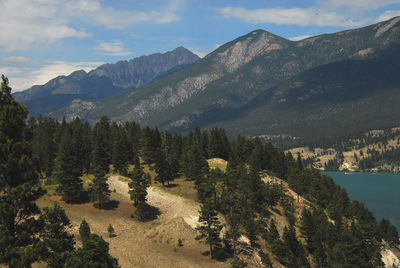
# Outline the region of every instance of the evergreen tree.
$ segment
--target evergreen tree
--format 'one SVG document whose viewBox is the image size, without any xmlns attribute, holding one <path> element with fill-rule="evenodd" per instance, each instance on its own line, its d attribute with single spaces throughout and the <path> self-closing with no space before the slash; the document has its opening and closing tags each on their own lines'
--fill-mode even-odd
<svg viewBox="0 0 400 268">
<path fill-rule="evenodd" d="M 43 241 L 46 249 L 41 258 L 48 264 L 48 267 L 55 267 L 53 268 L 63 267 L 71 255 L 74 250 L 74 244 L 73 235 L 68 233 L 67 229 L 70 225 L 70 221 L 66 215 L 64 209 L 55 202 L 53 208 L 45 207 L 40 218 L 44 225 L 43 229 L 40 235 Z"/>
<path fill-rule="evenodd" d="M 80 225 L 79 230 L 79 234 L 81 238 L 83 244 L 87 241 L 89 237 L 91 232 L 89 224 L 87 223 L 85 219 L 83 219 Z"/>
<path fill-rule="evenodd" d="M 211 158 L 216 158 L 214 157 L 222 158 L 226 160 L 228 160 L 230 152 L 230 149 L 229 142 L 224 129 L 220 128 L 214 128 L 210 130 L 209 144 L 209 148 L 208 150 L 210 159 Z"/>
<path fill-rule="evenodd" d="M 115 236 L 115 231 L 112 225 L 110 223 L 107 229 L 107 233 L 108 232 L 110 238 Z"/>
<path fill-rule="evenodd" d="M 142 147 L 142 155 L 145 163 L 150 164 L 150 163 L 154 163 L 156 161 L 157 153 L 159 153 L 159 149 L 161 146 L 161 137 L 159 132 L 157 128 L 153 130 L 148 127 L 147 127 L 143 129 L 142 134 L 142 139 L 141 143 Z"/>
<path fill-rule="evenodd" d="M 217 212 L 214 205 L 209 198 L 202 204 L 198 221 L 202 224 L 196 228 L 201 234 L 195 238 L 198 239 L 205 239 L 205 243 L 209 245 L 210 249 L 210 256 L 213 257 L 213 249 L 220 244 L 221 240 L 220 237 L 220 233 L 222 226 L 219 221 L 217 216 Z"/>
<path fill-rule="evenodd" d="M 399 241 L 399 235 L 397 230 L 390 220 L 383 218 L 379 224 L 379 226 L 381 230 L 383 239 L 393 247 L 398 246 L 400 242 Z"/>
<path fill-rule="evenodd" d="M 68 127 L 62 135 L 59 145 L 59 148 L 57 156 L 55 160 L 55 167 L 53 173 L 54 177 L 60 185 L 57 190 L 61 195 L 63 200 L 69 203 L 74 203 L 81 202 L 83 198 L 84 191 L 83 190 L 83 184 L 81 178 L 81 171 L 80 167 L 76 165 L 76 154 L 75 148 L 71 146 L 72 142 L 72 136 Z"/>
<path fill-rule="evenodd" d="M 126 133 L 129 145 L 129 162 L 133 162 L 136 156 L 139 151 L 140 147 L 141 133 L 141 129 L 139 124 L 134 122 L 126 122 L 124 126 Z"/>
<path fill-rule="evenodd" d="M 54 165 L 54 159 L 56 155 L 58 149 L 54 139 L 56 130 L 57 130 L 58 126 L 57 122 L 51 118 L 45 118 L 38 116 L 37 123 L 33 125 L 32 152 L 35 163 L 38 167 L 40 173 L 45 175 L 46 177 L 50 177 L 52 173 Z"/>
<path fill-rule="evenodd" d="M 146 218 L 145 211 L 147 208 L 146 198 L 147 194 L 147 189 L 150 184 L 150 176 L 144 172 L 140 165 L 139 158 L 136 158 L 134 165 L 135 165 L 134 169 L 131 175 L 131 182 L 129 182 L 130 191 L 129 192 L 132 201 L 133 199 L 134 205 L 137 209 L 137 215 L 142 219 Z"/>
<path fill-rule="evenodd" d="M 174 179 L 173 176 L 169 162 L 165 159 L 165 155 L 161 152 L 160 151 L 159 155 L 156 160 L 155 165 L 155 170 L 157 174 L 155 178 L 156 181 L 162 183 L 163 186 L 165 186 L 165 182 L 167 182 L 168 183 Z"/>
<path fill-rule="evenodd" d="M 305 253 L 303 247 L 299 241 L 297 240 L 296 233 L 295 229 L 293 225 L 290 225 L 289 228 L 285 227 L 284 230 L 283 235 L 283 239 L 286 250 L 285 263 L 286 261 L 286 267 L 296 268 L 301 267 L 310 267 L 310 266 L 305 256 Z"/>
<path fill-rule="evenodd" d="M 109 253 L 109 244 L 101 237 L 96 234 L 90 233 L 90 229 L 86 222 L 84 225 L 82 221 L 81 227 L 84 227 L 85 231 L 81 235 L 81 238 L 83 234 L 83 247 L 74 252 L 73 256 L 67 260 L 66 267 L 76 267 L 80 268 L 89 267 L 116 268 L 120 267 L 116 258 L 112 257 Z M 80 233 L 82 232 L 80 227 Z"/>
<path fill-rule="evenodd" d="M 193 144 L 189 152 L 188 151 L 187 165 L 188 171 L 187 178 L 195 181 L 196 186 L 198 187 L 209 171 L 209 167 L 207 162 L 206 160 L 201 153 L 201 152 L 199 148 L 196 144 Z"/>
<path fill-rule="evenodd" d="M 94 170 L 94 175 L 95 177 L 91 186 L 90 192 L 92 201 L 96 202 L 96 206 L 100 209 L 102 209 L 108 204 L 110 200 L 110 196 L 111 192 L 108 185 L 106 175 L 103 169 L 98 167 L 97 166 Z"/>
<path fill-rule="evenodd" d="M 8 85 L 8 79 L 2 75 L 0 95 L 0 263 L 10 267 L 28 267 L 39 258 L 42 244 L 37 235 L 42 227 L 40 221 L 37 217 L 40 211 L 34 202 L 45 192 L 39 187 L 38 178 L 34 169 L 32 161 L 31 149 L 27 137 L 29 137 L 25 122 L 28 111 L 25 107 L 16 102 L 11 95 L 11 89 Z"/>
<path fill-rule="evenodd" d="M 104 116 L 99 120 L 94 127 L 93 131 L 93 135 L 92 142 L 93 140 L 92 156 L 92 166 L 101 168 L 106 174 L 109 170 L 109 166 L 111 163 L 111 143 L 110 126 L 108 117 Z"/>
<path fill-rule="evenodd" d="M 126 171 L 129 160 L 130 155 L 129 146 L 128 140 L 124 129 L 122 127 L 116 126 L 115 132 L 113 136 L 112 160 L 112 162 L 116 171 L 121 174 L 126 175 L 127 171 Z"/>
<path fill-rule="evenodd" d="M 80 175 L 85 171 L 87 172 L 90 164 L 90 150 L 91 148 L 89 136 L 90 134 L 90 129 L 88 129 L 88 125 L 83 124 L 77 116 L 70 125 L 71 133 L 72 137 L 70 146 L 72 147 L 73 153 L 75 160 L 75 165 L 78 170 Z"/>
</svg>

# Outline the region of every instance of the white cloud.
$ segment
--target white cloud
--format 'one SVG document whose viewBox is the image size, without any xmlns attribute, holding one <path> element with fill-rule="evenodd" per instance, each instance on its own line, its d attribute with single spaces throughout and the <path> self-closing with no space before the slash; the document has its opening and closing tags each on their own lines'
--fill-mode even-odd
<svg viewBox="0 0 400 268">
<path fill-rule="evenodd" d="M 376 22 L 378 22 L 385 21 L 397 16 L 400 16 L 400 10 L 388 10 L 384 12 L 377 18 Z"/>
<path fill-rule="evenodd" d="M 304 35 L 302 36 L 297 36 L 289 38 L 289 40 L 294 41 L 298 41 L 303 40 L 312 36 L 308 35 Z"/>
<path fill-rule="evenodd" d="M 68 37 L 79 38 L 86 38 L 92 35 L 84 29 L 80 29 L 78 25 L 83 24 L 78 22 L 84 22 L 101 26 L 110 29 L 122 29 L 140 22 L 163 23 L 168 23 L 179 20 L 179 17 L 171 11 L 156 11 L 142 12 L 131 10 L 118 10 L 102 5 L 103 1 L 99 0 L 42 0 L 38 1 L 26 0 L 0 0 L 2 19 L 0 26 L 0 31 L 4 37 L 0 39 L 0 47 L 4 47 L 7 51 L 26 49 L 35 46 L 42 46 Z"/>
<path fill-rule="evenodd" d="M 242 8 L 227 7 L 220 10 L 220 13 L 226 18 L 237 18 L 249 23 L 269 23 L 280 24 L 295 25 L 308 26 L 312 25 L 321 26 L 343 26 L 350 27 L 362 25 L 365 22 L 353 20 L 346 16 L 332 11 L 324 11 L 313 8 L 289 8 L 291 9 L 277 8 L 249 10 Z"/>
<path fill-rule="evenodd" d="M 308 26 L 331 26 L 352 27 L 361 26 L 376 21 L 367 13 L 385 7 L 396 4 L 400 4 L 400 0 L 325 0 L 320 0 L 315 5 L 305 8 L 276 8 L 254 9 L 252 10 L 239 7 L 226 7 L 218 10 L 220 14 L 227 18 L 234 18 L 242 20 L 248 23 L 267 23 L 293 25 Z M 381 15 L 388 19 L 390 15 L 397 15 L 397 13 L 390 13 Z"/>
<path fill-rule="evenodd" d="M 324 1 L 318 1 L 318 5 L 319 5 L 324 8 L 335 8 L 333 9 L 341 8 L 354 9 L 358 11 L 372 10 L 376 10 L 383 7 L 395 4 L 400 4 L 400 0 L 328 0 Z"/>
<path fill-rule="evenodd" d="M 117 40 L 110 41 L 112 42 L 101 41 L 97 47 L 95 47 L 95 50 L 97 50 L 101 52 L 101 54 L 105 55 L 116 56 L 125 56 L 133 54 L 125 48 L 123 43 L 121 41 Z"/>
<path fill-rule="evenodd" d="M 74 71 L 82 69 L 86 71 L 89 71 L 104 63 L 102 62 L 67 62 L 63 61 L 41 62 L 36 62 L 28 58 L 22 57 L 5 57 L 0 59 L 0 73 L 8 77 L 12 88 L 12 92 L 18 92 L 29 88 L 34 85 L 41 85 L 58 76 L 63 75 L 68 75 Z"/>
</svg>

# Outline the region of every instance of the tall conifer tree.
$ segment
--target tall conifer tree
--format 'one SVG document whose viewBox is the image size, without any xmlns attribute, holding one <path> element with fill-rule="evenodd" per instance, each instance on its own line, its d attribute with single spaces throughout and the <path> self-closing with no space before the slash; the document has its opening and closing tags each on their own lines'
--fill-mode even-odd
<svg viewBox="0 0 400 268">
<path fill-rule="evenodd" d="M 54 170 L 53 175 L 59 184 L 60 184 L 57 190 L 62 196 L 63 200 L 69 203 L 74 203 L 82 201 L 83 193 L 83 184 L 81 178 L 81 168 L 77 165 L 77 161 L 76 148 L 73 146 L 71 146 L 72 142 L 72 135 L 70 130 L 67 127 L 62 135 L 60 140 L 58 153 L 55 162 L 55 166 Z"/>
<path fill-rule="evenodd" d="M 2 79 L 0 93 L 0 263 L 12 267 L 28 267 L 38 259 L 39 253 L 42 247 L 42 243 L 38 238 L 37 234 L 42 228 L 37 216 L 40 211 L 34 202 L 44 193 L 38 183 L 38 178 L 34 170 L 32 162 L 31 149 L 29 143 L 26 139 L 27 135 L 25 121 L 28 112 L 26 108 L 15 101 L 11 94 L 11 89 L 8 85 L 8 79 L 2 75 Z"/>
</svg>

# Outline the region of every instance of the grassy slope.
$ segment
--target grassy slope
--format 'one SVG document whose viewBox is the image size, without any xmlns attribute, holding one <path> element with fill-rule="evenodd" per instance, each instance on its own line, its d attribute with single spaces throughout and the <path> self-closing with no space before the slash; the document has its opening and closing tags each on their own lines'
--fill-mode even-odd
<svg viewBox="0 0 400 268">
<path fill-rule="evenodd" d="M 117 191 L 112 192 L 111 198 L 119 202 L 118 208 L 111 210 L 101 210 L 94 208 L 93 203 L 79 204 L 67 204 L 54 194 L 55 186 L 47 186 L 48 193 L 37 201 L 40 207 L 51 206 L 56 202 L 64 208 L 72 224 L 70 231 L 75 235 L 76 245 L 80 248 L 81 242 L 78 231 L 80 223 L 84 219 L 89 223 L 92 231 L 102 236 L 110 245 L 110 253 L 119 259 L 119 263 L 124 267 L 230 267 L 230 260 L 221 263 L 201 254 L 208 250 L 208 246 L 195 240 L 197 233 L 187 222 L 196 223 L 196 217 L 189 217 L 187 211 L 198 211 L 200 205 L 196 202 L 197 194 L 192 181 L 187 181 L 183 176 L 173 182 L 170 187 L 163 187 L 159 184 L 153 184 L 147 202 L 160 208 L 161 214 L 157 219 L 149 222 L 140 222 L 130 217 L 135 209 L 126 194 L 117 187 Z M 284 227 L 289 224 L 283 214 L 283 207 L 277 206 L 270 212 L 277 223 L 278 230 L 282 235 Z M 227 162 L 222 159 L 213 158 L 208 161 L 211 168 L 226 169 Z M 288 188 L 286 183 L 277 178 L 272 177 L 273 182 L 282 184 L 290 196 L 298 198 L 296 194 Z M 307 201 L 300 197 L 300 203 L 295 199 L 296 211 L 296 217 L 300 215 L 301 209 Z M 260 261 L 256 253 L 253 257 L 242 256 L 251 265 L 259 265 Z M 120 176 L 111 175 L 110 180 L 118 180 L 122 186 L 127 184 L 128 178 Z M 107 227 L 111 223 L 115 229 L 116 237 L 108 238 Z M 280 267 L 277 261 L 265 244 L 261 241 L 262 248 L 269 253 L 272 261 Z M 93 177 L 90 175 L 83 177 L 85 188 Z M 242 246 L 255 253 L 258 251 L 248 247 L 244 238 Z M 151 174 L 153 179 L 155 174 L 147 165 L 144 170 Z M 183 240 L 184 247 L 177 247 L 178 238 Z M 266 182 L 271 178 L 263 178 Z M 180 211 L 181 215 L 174 215 Z M 39 263 L 35 267 L 42 267 Z"/>
</svg>

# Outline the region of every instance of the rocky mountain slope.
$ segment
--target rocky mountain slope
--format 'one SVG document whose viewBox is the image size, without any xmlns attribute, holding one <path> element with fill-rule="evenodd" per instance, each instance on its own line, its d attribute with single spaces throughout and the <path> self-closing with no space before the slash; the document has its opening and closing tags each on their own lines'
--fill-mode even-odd
<svg viewBox="0 0 400 268">
<path fill-rule="evenodd" d="M 305 133 L 294 131 L 289 132 L 290 123 L 275 119 L 274 112 L 285 113 L 284 119 L 293 114 L 299 115 L 307 110 L 296 110 L 299 105 L 286 103 L 285 109 L 275 110 L 259 110 L 260 105 L 276 100 L 276 96 L 287 94 L 282 84 L 289 82 L 293 92 L 297 92 L 296 87 L 304 86 L 305 90 L 309 87 L 302 81 L 288 80 L 307 71 L 312 72 L 304 75 L 322 75 L 331 74 L 330 81 L 332 89 L 328 95 L 319 95 L 320 99 L 312 98 L 319 106 L 323 105 L 323 99 L 330 100 L 335 93 L 335 72 L 340 71 L 349 64 L 356 69 L 359 64 L 364 64 L 363 60 L 372 59 L 384 54 L 383 50 L 392 49 L 392 53 L 396 53 L 394 45 L 400 43 L 400 17 L 363 28 L 318 36 L 295 42 L 285 39 L 262 30 L 257 30 L 223 45 L 193 65 L 159 80 L 137 89 L 133 88 L 101 101 L 87 103 L 78 107 L 72 106 L 52 114 L 56 116 L 67 115 L 71 117 L 80 116 L 93 122 L 105 114 L 115 121 L 135 120 L 145 124 L 183 132 L 197 125 L 205 127 L 216 125 L 226 126 L 229 133 L 258 135 L 280 133 L 301 135 Z M 351 79 L 347 77 L 344 85 L 345 91 L 352 92 L 357 83 L 347 84 Z M 352 78 L 357 79 L 372 75 L 361 71 L 352 73 Z M 265 111 L 271 120 L 256 120 L 248 115 L 252 113 L 261 119 Z M 358 98 L 357 94 L 349 93 L 354 99 L 348 101 L 350 104 Z M 328 66 L 313 72 L 311 70 L 324 65 Z M 380 87 L 381 80 L 377 80 L 376 89 Z M 309 121 L 303 120 L 302 126 L 306 126 Z M 319 113 L 324 110 L 315 110 L 314 116 Z M 368 109 L 369 105 L 364 105 L 361 109 Z M 393 62 L 392 68 L 396 67 L 397 62 Z M 336 62 L 340 65 L 328 65 Z M 248 124 L 243 127 L 243 120 Z M 315 104 L 307 101 L 307 105 Z M 344 121 L 346 116 L 339 119 Z M 328 109 L 326 113 L 330 119 Z"/>
<path fill-rule="evenodd" d="M 33 115 L 44 114 L 57 110 L 66 105 L 70 104 L 72 100 L 76 99 L 87 100 L 92 100 L 111 96 L 120 92 L 127 88 L 140 86 L 190 65 L 197 61 L 199 57 L 183 47 L 179 47 L 174 50 L 163 54 L 158 53 L 147 56 L 143 56 L 127 61 L 120 61 L 114 64 L 105 64 L 87 73 L 82 70 L 74 72 L 68 76 L 60 76 L 53 79 L 44 85 L 34 86 L 27 90 L 15 93 L 14 96 L 18 101 L 24 103 Z"/>
</svg>

